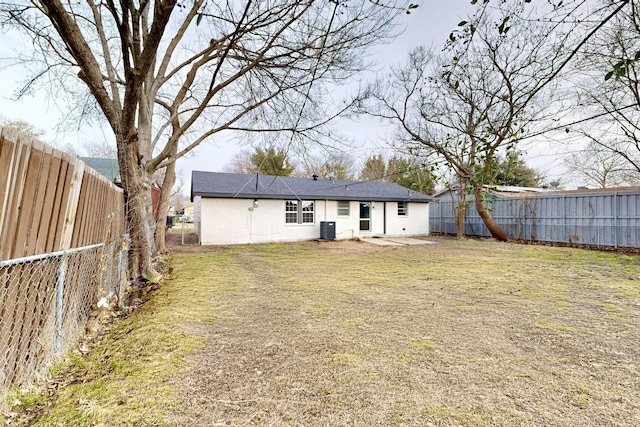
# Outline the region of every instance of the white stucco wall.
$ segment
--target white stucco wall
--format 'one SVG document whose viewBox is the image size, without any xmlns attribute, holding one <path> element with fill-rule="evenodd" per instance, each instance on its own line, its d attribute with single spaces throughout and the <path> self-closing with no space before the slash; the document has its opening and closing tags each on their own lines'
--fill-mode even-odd
<svg viewBox="0 0 640 427">
<path fill-rule="evenodd" d="M 315 202 L 316 216 L 315 224 L 285 224 L 285 200 L 277 200 L 259 199 L 258 206 L 254 207 L 253 199 L 217 199 L 203 198 L 201 202 L 201 215 L 202 221 L 200 239 L 202 244 L 237 244 L 307 240 L 319 238 L 319 220 L 318 212 L 324 212 L 324 201 Z"/>
<path fill-rule="evenodd" d="M 384 202 L 373 202 L 371 211 L 372 231 L 363 233 L 359 229 L 359 201 L 350 201 L 350 216 L 337 216 L 337 201 L 315 200 L 315 222 L 311 224 L 285 224 L 285 200 L 258 199 L 258 206 L 254 207 L 254 199 L 217 199 L 196 197 L 194 201 L 195 209 L 195 226 L 202 244 L 237 244 L 308 240 L 320 238 L 320 221 L 336 221 L 336 239 L 346 239 L 384 234 L 385 226 Z M 426 235 L 429 229 L 428 203 L 409 203 L 407 217 L 398 217 L 396 202 L 386 202 L 386 234 L 397 236 Z"/>
<path fill-rule="evenodd" d="M 194 196 L 194 232 L 199 236 L 201 236 L 201 198 L 200 196 L 196 196 L 195 198 Z"/>
<path fill-rule="evenodd" d="M 387 220 L 386 235 L 393 236 L 401 236 L 424 235 L 428 234 L 429 226 L 429 205 L 425 203 L 409 203 L 407 209 L 407 216 L 398 216 L 398 208 L 396 202 L 386 202 L 386 214 Z"/>
</svg>

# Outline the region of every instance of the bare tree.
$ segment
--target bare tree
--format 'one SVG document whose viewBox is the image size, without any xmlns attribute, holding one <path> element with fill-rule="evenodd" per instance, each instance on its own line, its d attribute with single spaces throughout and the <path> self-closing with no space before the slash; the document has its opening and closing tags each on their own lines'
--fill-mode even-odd
<svg viewBox="0 0 640 427">
<path fill-rule="evenodd" d="M 46 130 L 41 129 L 29 122 L 21 119 L 13 120 L 5 118 L 0 118 L 0 126 L 14 129 L 23 135 L 42 142 L 46 142 L 50 145 L 64 152 L 73 156 L 81 156 L 76 146 L 68 142 L 62 143 L 58 141 L 46 141 L 45 137 L 46 135 Z"/>
<path fill-rule="evenodd" d="M 560 92 L 558 80 L 560 74 L 585 43 L 623 7 L 619 5 L 592 28 L 582 31 L 582 24 L 564 19 L 553 4 L 548 17 L 543 10 L 518 2 L 511 4 L 500 2 L 486 15 L 487 7 L 483 6 L 481 14 L 460 23 L 465 32 L 451 36 L 452 46 L 437 60 L 422 47 L 413 51 L 406 66 L 394 69 L 388 78 L 378 80 L 370 89 L 370 99 L 363 112 L 398 124 L 400 138 L 412 147 L 427 146 L 457 176 L 461 206 L 466 203 L 466 190 L 474 194 L 476 208 L 487 228 L 496 239 L 507 240 L 507 235 L 494 220 L 486 206 L 486 184 L 492 184 L 492 174 L 498 156 L 512 150 L 537 123 L 548 122 L 563 105 L 553 101 Z M 460 228 L 464 218 L 457 217 L 456 222 Z M 463 233 L 458 227 L 458 237 Z"/>
<path fill-rule="evenodd" d="M 245 149 L 236 153 L 229 164 L 224 167 L 224 171 L 231 173 L 254 174 L 257 172 L 257 167 L 251 160 L 252 151 Z"/>
<path fill-rule="evenodd" d="M 47 133 L 43 130 L 38 128 L 34 125 L 24 120 L 13 120 L 1 117 L 0 118 L 0 126 L 14 129 L 23 135 L 36 140 L 41 140 Z"/>
<path fill-rule="evenodd" d="M 601 188 L 624 185 L 638 185 L 638 180 L 634 178 L 634 170 L 629 168 L 617 153 L 609 148 L 592 141 L 583 149 L 566 155 L 564 161 L 571 177 L 582 185 L 595 186 Z"/>
<path fill-rule="evenodd" d="M 154 171 L 167 167 L 159 212 L 167 212 L 170 190 L 175 182 L 175 160 L 218 133 L 230 130 L 259 131 L 287 131 L 293 135 L 311 135 L 322 130 L 327 121 L 349 105 L 331 110 L 319 102 L 329 94 L 325 85 L 344 82 L 367 66 L 366 50 L 373 45 L 387 40 L 393 35 L 395 19 L 403 10 L 362 0 L 339 1 L 210 2 L 199 0 L 180 2 L 176 0 L 101 2 L 91 0 L 80 4 L 55 0 L 14 1 L 0 2 L 0 22 L 30 35 L 42 65 L 26 83 L 26 88 L 43 76 L 64 76 L 57 83 L 73 82 L 85 87 L 115 134 L 122 182 L 128 198 L 128 225 L 132 240 L 131 269 L 135 277 L 156 274 L 152 264 L 153 244 L 149 189 Z M 164 226 L 156 228 L 156 243 L 164 244 Z"/>
<path fill-rule="evenodd" d="M 82 145 L 82 147 L 88 157 L 102 158 L 109 159 L 117 159 L 117 152 L 116 147 L 104 140 L 100 141 L 85 141 Z"/>
<path fill-rule="evenodd" d="M 582 57 L 578 71 L 582 76 L 577 89 L 580 111 L 585 118 L 578 125 L 570 127 L 588 141 L 588 145 L 583 152 L 567 159 L 570 166 L 585 178 L 598 185 L 613 185 L 638 182 L 640 178 L 640 1 L 629 1 L 627 7 L 621 10 L 587 47 Z M 588 156 L 592 162 L 584 162 Z"/>
</svg>

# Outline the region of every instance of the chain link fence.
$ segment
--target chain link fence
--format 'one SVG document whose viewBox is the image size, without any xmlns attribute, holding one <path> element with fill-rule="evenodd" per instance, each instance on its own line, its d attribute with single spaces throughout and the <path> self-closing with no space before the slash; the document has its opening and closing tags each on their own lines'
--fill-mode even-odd
<svg viewBox="0 0 640 427">
<path fill-rule="evenodd" d="M 0 397 L 5 395 L 9 388 L 27 386 L 42 379 L 51 365 L 61 359 L 62 355 L 73 346 L 84 331 L 88 320 L 98 305 L 107 305 L 116 302 L 121 305 L 127 279 L 127 249 L 124 240 L 107 244 L 99 244 L 63 251 L 4 261 L 0 261 Z"/>
</svg>

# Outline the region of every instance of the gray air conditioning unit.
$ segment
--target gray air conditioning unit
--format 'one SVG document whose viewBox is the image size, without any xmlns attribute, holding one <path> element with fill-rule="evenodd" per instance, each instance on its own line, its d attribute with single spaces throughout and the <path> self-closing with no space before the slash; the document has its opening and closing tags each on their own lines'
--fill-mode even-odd
<svg viewBox="0 0 640 427">
<path fill-rule="evenodd" d="M 336 221 L 320 221 L 320 238 L 326 240 L 335 240 L 336 236 Z"/>
</svg>

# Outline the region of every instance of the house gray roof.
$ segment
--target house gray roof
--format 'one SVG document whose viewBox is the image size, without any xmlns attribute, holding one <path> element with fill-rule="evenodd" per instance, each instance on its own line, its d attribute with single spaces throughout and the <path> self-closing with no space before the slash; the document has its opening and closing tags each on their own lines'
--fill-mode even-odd
<svg viewBox="0 0 640 427">
<path fill-rule="evenodd" d="M 221 173 L 213 172 L 193 171 L 191 183 L 191 201 L 196 196 L 208 198 L 279 199 L 320 200 L 350 200 L 373 201 L 407 201 L 425 203 L 432 201 L 432 197 L 419 193 L 396 184 L 370 181 L 354 181 L 304 178 L 249 174 Z"/>
<path fill-rule="evenodd" d="M 84 157 L 77 157 L 81 160 L 88 166 L 95 170 L 102 175 L 107 178 L 110 182 L 114 182 L 117 178 L 119 181 L 119 167 L 117 159 L 100 158 Z"/>
</svg>

